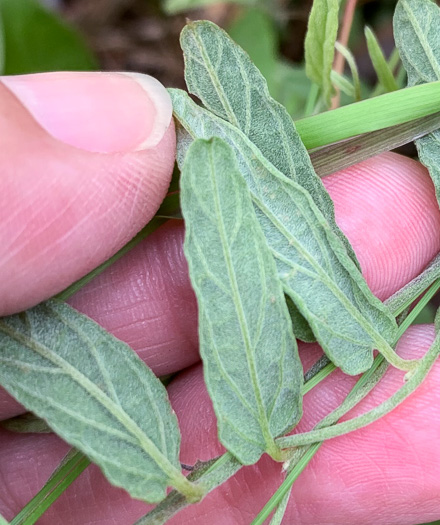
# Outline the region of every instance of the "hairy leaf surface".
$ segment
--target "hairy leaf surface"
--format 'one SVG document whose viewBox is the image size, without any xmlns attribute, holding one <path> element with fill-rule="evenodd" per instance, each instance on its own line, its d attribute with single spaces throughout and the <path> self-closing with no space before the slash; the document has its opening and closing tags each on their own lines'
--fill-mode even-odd
<svg viewBox="0 0 440 525">
<path fill-rule="evenodd" d="M 348 241 L 336 224 L 333 203 L 321 180 L 314 171 L 310 158 L 290 116 L 284 107 L 270 96 L 265 79 L 246 53 L 221 29 L 211 22 L 201 21 L 188 24 L 182 31 L 181 41 L 185 62 L 185 77 L 189 92 L 197 96 L 203 103 L 206 108 L 242 131 L 261 152 L 281 173 L 295 181 L 307 190 L 333 229 L 346 245 L 349 254 L 357 264 L 355 255 Z"/>
<path fill-rule="evenodd" d="M 198 299 L 200 348 L 204 364 L 205 379 L 217 416 L 220 441 L 244 464 L 254 464 L 265 451 L 280 460 L 274 438 L 290 430 L 301 417 L 301 398 L 302 370 L 281 283 L 278 277 L 276 266 L 254 212 L 249 191 L 239 172 L 234 151 L 220 139 L 215 138 L 210 141 L 197 140 L 189 148 L 183 168 L 181 186 L 181 203 L 186 226 L 185 253 L 189 265 L 191 280 Z"/>
<path fill-rule="evenodd" d="M 408 85 L 413 86 L 440 80 L 440 9 L 435 3 L 428 0 L 399 0 L 396 9 L 394 19 L 394 33 L 396 44 L 399 50 L 403 63 L 408 75 Z M 437 200 L 440 204 L 440 130 L 436 130 L 430 134 L 416 141 L 420 161 L 427 167 L 433 180 L 436 192 Z"/>
<path fill-rule="evenodd" d="M 56 433 L 79 449 L 100 466 L 110 481 L 128 491 L 133 497 L 155 503 L 165 497 L 167 486 L 172 485 L 182 490 L 191 498 L 192 486 L 181 473 L 178 459 L 180 436 L 176 418 L 170 406 L 165 388 L 148 368 L 127 345 L 119 341 L 92 321 L 65 304 L 57 301 L 49 301 L 23 313 L 0 319 L 0 384 L 29 409 L 46 420 Z"/>
<path fill-rule="evenodd" d="M 240 130 L 195 104 L 184 91 L 170 90 L 175 114 L 184 129 L 178 127 L 178 162 L 182 163 L 192 139 L 220 137 L 234 149 L 240 171 L 250 189 L 257 216 L 276 262 L 285 293 L 289 295 L 303 316 L 307 319 L 324 350 L 333 362 L 348 374 L 357 374 L 371 367 L 373 348 L 383 350 L 387 343 L 393 341 L 397 327 L 393 318 L 386 307 L 371 293 L 358 269 L 348 255 L 340 239 L 329 226 L 307 191 L 277 170 L 246 137 Z"/>
</svg>

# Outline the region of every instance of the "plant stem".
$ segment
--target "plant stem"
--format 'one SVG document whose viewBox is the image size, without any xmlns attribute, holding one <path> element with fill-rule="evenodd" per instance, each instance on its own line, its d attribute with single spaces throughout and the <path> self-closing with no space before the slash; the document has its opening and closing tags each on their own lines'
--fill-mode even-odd
<svg viewBox="0 0 440 525">
<path fill-rule="evenodd" d="M 315 428 L 321 428 L 335 423 L 371 391 L 386 371 L 385 361 L 382 355 L 378 355 L 375 359 L 372 366 L 358 381 L 340 406 L 322 420 Z M 293 484 L 319 449 L 323 442 L 317 442 L 310 446 L 301 447 L 297 449 L 298 459 L 292 458 L 289 472 L 285 480 L 260 512 L 251 525 L 261 525 L 283 498 L 291 489 Z M 399 299 L 409 300 L 411 288 L 413 290 L 412 303 L 420 293 L 420 283 L 416 278 L 385 302 L 389 302 L 394 315 L 398 315 L 407 307 Z M 396 343 L 426 305 L 440 288 L 440 277 L 431 286 L 413 310 L 399 327 L 396 337 Z M 429 273 L 434 265 L 435 259 L 423 273 Z M 426 286 L 426 278 L 421 280 Z M 331 373 L 329 371 L 321 380 Z"/>
<path fill-rule="evenodd" d="M 344 47 L 347 47 L 352 26 L 355 11 L 357 3 L 357 0 L 347 0 L 344 13 L 340 34 L 338 40 Z M 344 69 L 345 59 L 344 55 L 337 50 L 335 57 L 333 69 L 337 74 L 342 74 Z M 340 92 L 338 88 L 331 102 L 331 109 L 335 109 L 339 107 L 340 99 Z"/>
</svg>

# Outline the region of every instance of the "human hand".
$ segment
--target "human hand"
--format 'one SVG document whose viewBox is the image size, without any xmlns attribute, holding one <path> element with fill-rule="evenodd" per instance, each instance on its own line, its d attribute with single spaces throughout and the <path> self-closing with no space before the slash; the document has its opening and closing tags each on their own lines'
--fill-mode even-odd
<svg viewBox="0 0 440 525">
<path fill-rule="evenodd" d="M 53 295 L 110 256 L 152 217 L 166 192 L 174 160 L 174 136 L 169 101 L 159 88 L 147 95 L 128 77 L 104 74 L 59 74 L 6 80 L 7 85 L 24 101 L 22 106 L 6 88 L 0 86 L 0 128 L 4 137 L 0 163 L 3 190 L 0 196 L 1 314 L 13 313 Z M 440 457 L 436 446 L 440 437 L 440 368 L 438 364 L 418 391 L 395 411 L 371 426 L 325 443 L 294 488 L 285 522 L 307 524 L 413 524 L 439 518 L 438 502 Z M 177 413 L 183 436 L 181 462 L 189 464 L 214 457 L 223 451 L 216 438 L 215 416 L 205 390 L 197 353 L 196 308 L 181 247 L 183 235 L 182 224 L 168 223 L 73 297 L 70 303 L 131 345 L 159 376 L 194 365 L 178 375 L 169 388 L 171 402 Z M 337 221 L 352 243 L 370 288 L 383 300 L 416 276 L 440 249 L 440 214 L 429 177 L 419 164 L 393 154 L 386 154 L 324 179 L 335 204 Z M 44 483 L 69 447 L 54 435 L 19 435 L 0 431 L 0 471 L 5 489 L 0 493 L 0 513 L 11 519 Z M 248 525 L 282 480 L 280 465 L 265 457 L 257 465 L 242 469 L 235 477 L 208 495 L 202 503 L 187 509 L 168 522 L 174 524 Z M 146 512 L 147 506 L 108 484 L 96 467 L 89 467 L 49 510 L 38 523 L 75 525 L 108 524 L 129 525 Z M 298 429 L 307 430 L 343 399 L 355 379 L 336 372 L 305 397 L 304 418 Z M 411 328 L 398 346 L 404 357 L 419 357 L 433 340 L 433 328 L 424 326 Z M 379 388 L 355 411 L 364 411 L 379 402 L 401 383 L 401 374 L 393 369 Z M 24 410 L 5 393 L 0 398 L 0 417 L 10 417 Z M 299 345 L 306 368 L 320 355 L 316 345 Z M 143 150 L 136 151 L 151 129 L 159 130 Z M 54 138 L 35 123 L 24 106 L 28 107 Z"/>
</svg>

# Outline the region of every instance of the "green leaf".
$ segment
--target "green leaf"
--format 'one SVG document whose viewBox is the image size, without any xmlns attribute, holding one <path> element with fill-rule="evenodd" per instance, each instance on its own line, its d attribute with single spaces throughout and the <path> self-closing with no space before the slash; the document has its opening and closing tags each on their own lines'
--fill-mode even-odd
<svg viewBox="0 0 440 525">
<path fill-rule="evenodd" d="M 240 130 L 195 104 L 184 91 L 170 89 L 175 115 L 184 129 L 178 126 L 178 162 L 182 164 L 187 149 L 193 139 L 219 137 L 233 147 L 238 161 L 240 172 L 249 186 L 259 221 L 276 261 L 279 274 L 282 279 L 285 293 L 289 295 L 309 324 L 327 355 L 348 374 L 356 374 L 370 367 L 373 359 L 372 350 L 377 348 L 396 364 L 396 358 L 386 341 L 392 341 L 397 328 L 393 317 L 380 301 L 372 295 L 359 271 L 349 256 L 339 237 L 330 229 L 325 219 L 307 192 L 300 186 L 280 173 L 247 138 Z M 406 366 L 401 362 L 397 366 Z"/>
<path fill-rule="evenodd" d="M 438 112 L 440 105 L 440 82 L 438 82 L 403 89 L 365 100 L 296 121 L 295 124 L 302 141 L 309 150 L 328 145 L 358 135 L 379 130 L 412 121 Z"/>
<path fill-rule="evenodd" d="M 386 92 L 394 91 L 398 89 L 398 86 L 391 69 L 385 57 L 378 41 L 373 31 L 367 26 L 365 29 L 365 35 L 367 43 L 369 55 L 378 78 L 379 82 Z"/>
<path fill-rule="evenodd" d="M 248 188 L 240 174 L 233 149 L 216 137 L 209 141 L 196 140 L 188 150 L 182 172 L 181 187 L 181 202 L 186 228 L 184 248 L 189 266 L 191 281 L 198 300 L 200 350 L 204 365 L 205 380 L 217 417 L 220 442 L 244 464 L 254 464 L 265 451 L 279 461 L 279 451 L 274 445 L 274 438 L 287 432 L 294 427 L 302 414 L 302 370 L 281 283 L 278 278 L 276 267 L 254 212 Z"/>
<path fill-rule="evenodd" d="M 336 50 L 341 54 L 342 54 L 346 61 L 349 66 L 352 76 L 355 94 L 356 101 L 360 101 L 362 97 L 361 96 L 361 87 L 358 69 L 356 63 L 356 61 L 353 55 L 348 48 L 347 48 L 340 43 L 336 41 L 335 46 Z"/>
<path fill-rule="evenodd" d="M 330 197 L 314 171 L 311 161 L 292 120 L 286 110 L 269 95 L 266 81 L 247 55 L 226 33 L 211 22 L 203 21 L 188 24 L 182 31 L 181 42 L 185 60 L 185 77 L 189 92 L 197 96 L 203 103 L 206 108 L 242 131 L 261 152 L 281 173 L 295 181 L 307 190 L 333 229 L 344 242 L 354 261 L 355 257 L 348 242 L 336 224 L 334 216 L 334 207 Z"/>
<path fill-rule="evenodd" d="M 338 28 L 339 0 L 314 0 L 308 23 L 308 29 L 305 41 L 305 49 L 306 71 L 309 78 L 315 82 L 321 87 L 325 103 L 329 108 L 333 91 L 331 74 L 335 51 L 335 44 L 337 36 Z"/>
<path fill-rule="evenodd" d="M 408 84 L 411 86 L 440 80 L 440 9 L 436 4 L 428 0 L 400 0 L 396 8 L 394 19 L 394 33 L 397 46 L 401 55 L 402 62 L 408 74 Z M 440 204 L 440 129 L 416 141 L 420 161 L 428 168 L 436 190 L 437 200 Z"/>
<path fill-rule="evenodd" d="M 354 86 L 347 77 L 336 72 L 336 71 L 332 70 L 331 75 L 332 84 L 335 86 L 348 96 L 354 98 L 355 98 L 355 90 Z"/>
<path fill-rule="evenodd" d="M 9 524 L 5 519 L 4 517 L 0 515 L 0 525 L 9 525 Z"/>
<path fill-rule="evenodd" d="M 3 38 L 5 58 L 4 65 L 4 74 L 8 75 L 59 70 L 89 70 L 97 68 L 96 60 L 88 49 L 80 36 L 71 28 L 54 14 L 45 8 L 36 0 L 0 0 L 0 17 L 3 27 Z"/>
<path fill-rule="evenodd" d="M 111 483 L 124 488 L 132 497 L 155 503 L 165 497 L 167 486 L 172 485 L 194 499 L 201 497 L 180 471 L 178 458 L 180 439 L 176 418 L 169 404 L 165 388 L 148 368 L 127 345 L 119 341 L 92 321 L 65 304 L 55 301 L 49 301 L 23 313 L 0 319 L 0 384 L 27 408 L 46 420 L 53 430 L 99 465 Z"/>
<path fill-rule="evenodd" d="M 266 81 L 244 51 L 222 30 L 211 22 L 203 21 L 188 24 L 182 31 L 181 42 L 185 60 L 185 77 L 189 91 L 197 96 L 210 111 L 229 122 L 244 133 L 273 165 L 286 176 L 296 181 L 308 191 L 334 231 L 342 241 L 351 258 L 357 263 L 355 255 L 348 241 L 336 224 L 333 203 L 319 178 L 314 171 L 307 152 L 286 109 L 274 100 L 269 94 Z M 303 326 L 304 330 L 298 330 L 297 336 L 307 341 L 312 340 L 307 324 L 296 308 L 290 308 L 296 329 Z"/>
</svg>

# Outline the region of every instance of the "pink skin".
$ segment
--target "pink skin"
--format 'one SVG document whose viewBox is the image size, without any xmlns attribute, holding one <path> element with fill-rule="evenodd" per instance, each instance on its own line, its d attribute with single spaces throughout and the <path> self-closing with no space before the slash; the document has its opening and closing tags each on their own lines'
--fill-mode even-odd
<svg viewBox="0 0 440 525">
<path fill-rule="evenodd" d="M 81 111 L 57 121 L 49 86 L 40 90 L 24 77 L 19 82 L 27 84 L 39 100 L 40 114 L 33 114 L 52 136 L 39 127 L 20 103 L 5 88 L 0 88 L 0 126 L 8 130 L 0 164 L 8 193 L 1 193 L 0 246 L 5 253 L 0 263 L 2 279 L 0 293 L 4 314 L 35 303 L 57 292 L 115 251 L 154 214 L 167 187 L 174 156 L 174 134 L 171 126 L 155 149 L 136 152 L 140 134 L 127 137 L 134 122 L 125 122 L 123 113 L 116 110 L 110 123 L 106 112 L 98 141 L 93 142 L 93 128 L 86 139 L 81 130 Z M 440 436 L 440 366 L 436 366 L 423 386 L 399 408 L 370 427 L 325 443 L 295 486 L 285 522 L 315 525 L 340 523 L 406 525 L 439 518 L 440 462 L 437 446 Z M 335 204 L 337 221 L 354 246 L 364 274 L 373 292 L 383 300 L 419 273 L 440 248 L 440 215 L 428 175 L 419 164 L 389 153 L 324 179 Z M 181 250 L 182 225 L 170 223 L 71 299 L 71 303 L 130 344 L 158 374 L 175 371 L 197 362 L 196 308 Z M 54 435 L 16 435 L 2 430 L 0 434 L 0 470 L 4 488 L 0 496 L 0 512 L 10 520 L 45 481 L 69 447 Z M 265 457 L 255 466 L 246 468 L 202 502 L 169 521 L 173 524 L 209 523 L 215 525 L 247 525 L 281 482 L 280 466 Z M 146 511 L 147 506 L 108 484 L 96 467 L 90 467 L 39 521 L 42 525 L 64 524 L 69 525 L 129 525 Z M 188 464 L 220 453 L 212 407 L 203 384 L 199 363 L 179 374 L 168 390 L 183 433 L 181 460 Z M 305 430 L 340 402 L 355 379 L 336 373 L 305 397 L 305 416 L 298 429 Z M 410 329 L 399 344 L 399 352 L 407 358 L 424 354 L 434 336 L 432 327 L 423 326 Z M 373 407 L 400 386 L 403 375 L 392 370 L 381 386 L 354 413 Z M 90 74 L 86 91 L 77 89 L 78 107 L 92 113 L 98 130 L 101 106 L 85 99 L 103 93 L 102 77 L 98 80 L 95 94 Z M 0 395 L 0 415 L 5 418 L 23 411 L 7 394 Z M 320 355 L 318 345 L 300 345 L 305 367 Z M 123 100 L 137 88 L 126 81 L 110 95 Z M 32 110 L 27 90 L 10 85 Z M 128 130 L 118 144 L 114 128 Z M 58 213 L 63 219 L 62 224 L 49 220 Z M 136 122 L 137 111 L 128 112 L 128 118 Z M 125 152 L 100 154 L 84 150 Z M 54 92 L 63 88 L 60 80 Z"/>
</svg>

